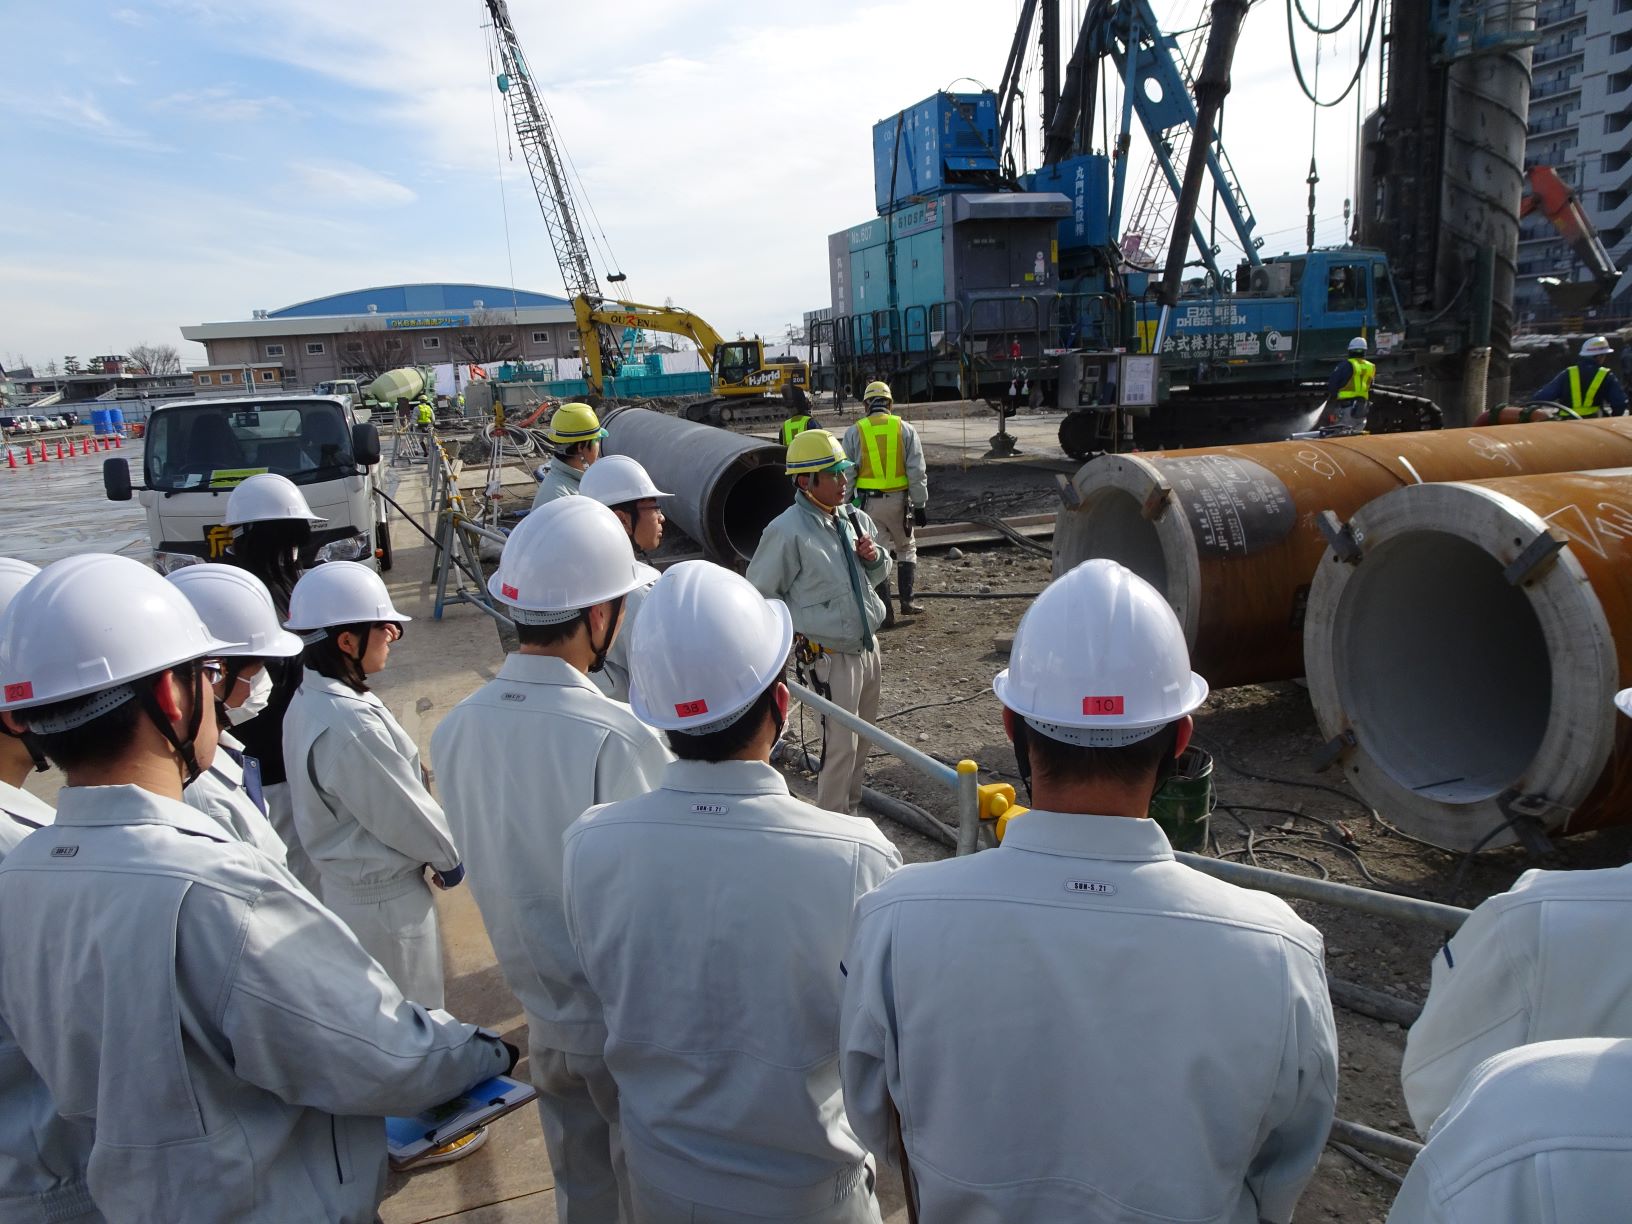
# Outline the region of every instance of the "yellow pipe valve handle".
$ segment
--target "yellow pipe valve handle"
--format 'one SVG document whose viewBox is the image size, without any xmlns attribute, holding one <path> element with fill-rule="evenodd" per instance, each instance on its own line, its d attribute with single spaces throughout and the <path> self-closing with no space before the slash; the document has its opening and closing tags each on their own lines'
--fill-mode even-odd
<svg viewBox="0 0 1632 1224">
<path fill-rule="evenodd" d="M 995 834 L 999 844 L 1003 839 L 1009 821 L 1030 809 L 1016 803 L 1016 793 L 1012 784 L 997 782 L 984 784 L 979 787 L 981 821 L 996 821 Z"/>
</svg>

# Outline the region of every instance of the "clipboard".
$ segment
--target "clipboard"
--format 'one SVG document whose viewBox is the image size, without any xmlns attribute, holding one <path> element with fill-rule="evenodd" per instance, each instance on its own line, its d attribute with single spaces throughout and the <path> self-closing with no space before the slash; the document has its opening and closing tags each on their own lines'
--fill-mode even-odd
<svg viewBox="0 0 1632 1224">
<path fill-rule="evenodd" d="M 411 1117 L 389 1117 L 385 1119 L 390 1167 L 396 1172 L 412 1168 L 435 1149 L 533 1101 L 539 1095 L 533 1085 L 508 1076 L 497 1076 L 479 1083 L 453 1099 Z"/>
</svg>

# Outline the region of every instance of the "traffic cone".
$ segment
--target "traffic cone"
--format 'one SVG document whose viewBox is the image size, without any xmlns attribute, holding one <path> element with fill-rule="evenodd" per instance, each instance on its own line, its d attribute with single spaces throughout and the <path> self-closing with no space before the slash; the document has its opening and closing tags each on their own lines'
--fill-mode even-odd
<svg viewBox="0 0 1632 1224">
<path fill-rule="evenodd" d="M 60 460 L 64 457 L 63 452 L 62 443 L 60 439 L 56 442 L 57 455 L 57 459 Z"/>
<path fill-rule="evenodd" d="M 32 447 L 30 445 L 25 447 L 25 466 L 32 466 L 34 461 Z"/>
<path fill-rule="evenodd" d="M 42 463 L 48 461 L 49 457 L 46 446 L 43 439 L 40 445 L 40 459 Z"/>
<path fill-rule="evenodd" d="M 13 469 L 17 467 L 14 450 L 7 446 L 7 460 L 8 468 Z"/>
<path fill-rule="evenodd" d="M 114 446 L 117 449 L 122 448 L 122 435 L 115 434 L 113 438 Z"/>
</svg>

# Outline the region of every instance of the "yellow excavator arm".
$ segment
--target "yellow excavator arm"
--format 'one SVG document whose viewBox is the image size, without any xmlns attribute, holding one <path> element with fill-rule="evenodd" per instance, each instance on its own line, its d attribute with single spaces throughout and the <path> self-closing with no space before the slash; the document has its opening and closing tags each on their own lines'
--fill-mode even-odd
<svg viewBox="0 0 1632 1224">
<path fill-rule="evenodd" d="M 583 296 L 572 300 L 580 343 L 584 376 L 592 392 L 602 393 L 605 370 L 599 328 L 632 328 L 680 335 L 691 339 L 698 349 L 706 366 L 713 372 L 716 350 L 723 341 L 718 332 L 699 316 L 683 309 L 671 307 L 653 307 L 625 301 L 606 300 L 593 304 Z"/>
</svg>

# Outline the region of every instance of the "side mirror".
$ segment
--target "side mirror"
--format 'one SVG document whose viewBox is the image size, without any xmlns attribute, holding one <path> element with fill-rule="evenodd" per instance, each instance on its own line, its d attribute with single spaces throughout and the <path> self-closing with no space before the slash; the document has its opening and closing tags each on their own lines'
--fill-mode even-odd
<svg viewBox="0 0 1632 1224">
<path fill-rule="evenodd" d="M 123 458 L 108 458 L 103 461 L 103 481 L 107 498 L 112 501 L 128 501 L 132 499 L 132 486 L 128 461 Z"/>
<path fill-rule="evenodd" d="M 354 461 L 360 466 L 371 467 L 381 460 L 381 443 L 377 428 L 371 423 L 355 423 L 352 428 L 352 445 Z"/>
</svg>

